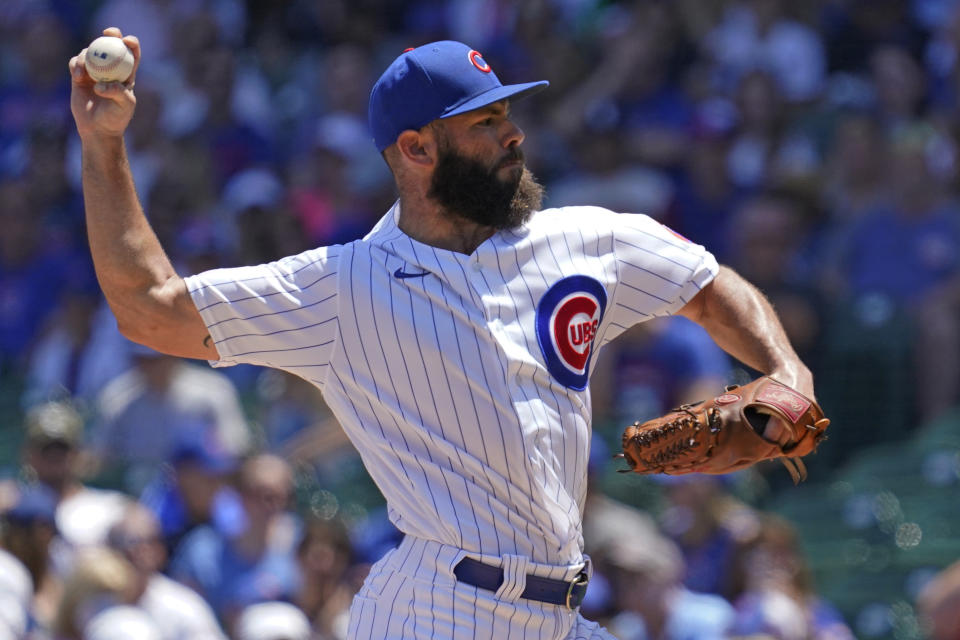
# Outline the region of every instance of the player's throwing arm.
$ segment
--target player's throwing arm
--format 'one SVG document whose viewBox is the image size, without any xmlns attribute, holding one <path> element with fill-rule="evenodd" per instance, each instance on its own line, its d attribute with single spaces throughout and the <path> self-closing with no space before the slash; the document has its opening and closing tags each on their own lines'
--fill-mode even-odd
<svg viewBox="0 0 960 640">
<path fill-rule="evenodd" d="M 123 36 L 119 29 L 109 28 L 93 43 L 69 61 L 72 84 L 71 109 L 82 144 L 82 182 L 89 242 L 98 279 L 123 334 L 133 340 L 174 355 L 196 358 L 218 359 L 217 352 L 181 278 L 177 275 L 145 217 L 137 197 L 122 137 L 134 114 L 136 99 L 133 88 L 141 57 L 139 41 L 135 36 Z"/>
</svg>

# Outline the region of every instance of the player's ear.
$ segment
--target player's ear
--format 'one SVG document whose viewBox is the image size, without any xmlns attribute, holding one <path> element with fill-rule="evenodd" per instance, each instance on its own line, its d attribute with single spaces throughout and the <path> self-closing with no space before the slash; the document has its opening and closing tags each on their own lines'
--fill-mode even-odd
<svg viewBox="0 0 960 640">
<path fill-rule="evenodd" d="M 436 146 L 432 138 L 424 134 L 424 132 L 412 130 L 406 130 L 399 135 L 396 142 L 397 148 L 403 158 L 409 163 L 426 168 L 433 165 L 435 161 L 435 150 Z"/>
</svg>

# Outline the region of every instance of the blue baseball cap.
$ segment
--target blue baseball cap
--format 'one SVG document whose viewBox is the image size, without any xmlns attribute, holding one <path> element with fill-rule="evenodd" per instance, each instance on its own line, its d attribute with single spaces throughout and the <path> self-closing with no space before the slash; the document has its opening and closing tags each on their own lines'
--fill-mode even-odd
<svg viewBox="0 0 960 640">
<path fill-rule="evenodd" d="M 509 98 L 516 99 L 530 95 L 548 86 L 549 82 L 545 81 L 508 85 L 503 85 L 479 52 L 462 43 L 453 41 L 439 41 L 419 47 L 408 49 L 391 64 L 374 85 L 370 95 L 368 118 L 377 148 L 382 151 L 395 142 L 400 133 L 406 130 L 417 130 L 436 119 L 454 116 Z"/>
</svg>

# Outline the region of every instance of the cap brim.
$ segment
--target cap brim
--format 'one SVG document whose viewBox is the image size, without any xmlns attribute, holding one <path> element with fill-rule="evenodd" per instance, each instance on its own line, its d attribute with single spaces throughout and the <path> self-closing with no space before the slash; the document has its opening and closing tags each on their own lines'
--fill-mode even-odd
<svg viewBox="0 0 960 640">
<path fill-rule="evenodd" d="M 440 118 L 447 118 L 483 107 L 509 98 L 515 100 L 529 96 L 542 90 L 549 85 L 549 81 L 539 81 L 535 82 L 500 86 L 486 91 L 455 107 L 443 113 Z"/>
</svg>

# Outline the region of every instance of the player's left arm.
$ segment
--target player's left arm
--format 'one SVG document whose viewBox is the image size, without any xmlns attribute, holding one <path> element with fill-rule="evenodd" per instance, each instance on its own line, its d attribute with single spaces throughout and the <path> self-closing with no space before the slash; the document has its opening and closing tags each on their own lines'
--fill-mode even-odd
<svg viewBox="0 0 960 640">
<path fill-rule="evenodd" d="M 809 398 L 815 399 L 812 374 L 795 352 L 773 307 L 759 290 L 728 267 L 722 266 L 717 276 L 677 313 L 701 325 L 722 349 L 745 364 L 795 389 Z M 775 434 L 764 434 L 771 439 L 777 439 Z"/>
</svg>

